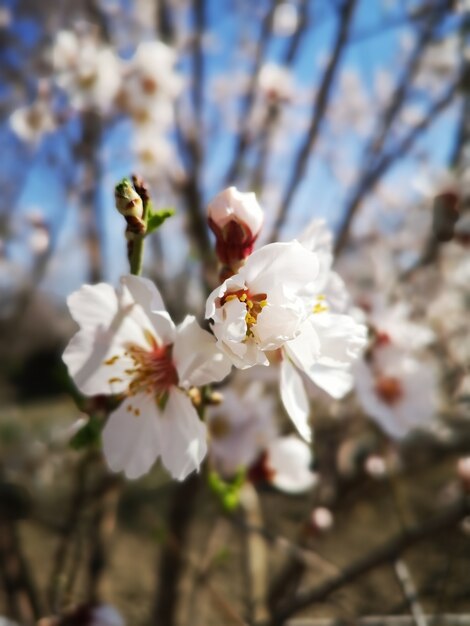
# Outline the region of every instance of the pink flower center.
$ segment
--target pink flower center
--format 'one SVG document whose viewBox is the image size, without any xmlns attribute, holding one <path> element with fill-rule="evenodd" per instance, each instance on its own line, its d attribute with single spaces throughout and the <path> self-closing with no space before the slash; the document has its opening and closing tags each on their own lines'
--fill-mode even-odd
<svg viewBox="0 0 470 626">
<path fill-rule="evenodd" d="M 128 349 L 128 354 L 134 363 L 134 367 L 125 371 L 126 373 L 133 377 L 129 385 L 129 395 L 135 395 L 142 392 L 162 394 L 178 383 L 178 377 L 176 369 L 172 360 L 172 346 L 157 346 L 156 341 L 150 351 L 137 346 L 130 346 Z"/>
<path fill-rule="evenodd" d="M 239 291 L 225 294 L 223 298 L 220 299 L 220 306 L 223 306 L 227 302 L 234 300 L 237 300 L 246 305 L 246 312 L 245 319 L 247 326 L 247 337 L 253 334 L 251 328 L 256 324 L 258 316 L 267 304 L 267 294 L 263 293 L 259 294 L 252 294 L 247 290 L 237 290 Z"/>
<path fill-rule="evenodd" d="M 395 405 L 403 396 L 403 389 L 400 380 L 394 377 L 388 376 L 380 376 L 376 379 L 375 386 L 375 390 L 378 396 L 387 404 L 391 406 Z"/>
</svg>

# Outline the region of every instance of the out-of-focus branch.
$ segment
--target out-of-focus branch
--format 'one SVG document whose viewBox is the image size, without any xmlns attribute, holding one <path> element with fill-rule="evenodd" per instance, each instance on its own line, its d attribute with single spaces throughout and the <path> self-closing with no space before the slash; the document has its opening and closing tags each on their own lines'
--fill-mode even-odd
<svg viewBox="0 0 470 626">
<path fill-rule="evenodd" d="M 267 46 L 270 40 L 272 29 L 274 13 L 278 4 L 279 0 L 272 0 L 270 7 L 263 21 L 256 51 L 254 64 L 246 95 L 242 101 L 239 122 L 240 131 L 237 137 L 236 142 L 233 159 L 228 171 L 226 178 L 226 185 L 232 184 L 239 174 L 245 152 L 248 147 L 249 141 L 249 129 L 247 124 L 255 101 L 258 79 Z"/>
<path fill-rule="evenodd" d="M 102 263 L 100 230 L 99 226 L 101 206 L 98 190 L 101 178 L 101 167 L 99 150 L 101 139 L 101 120 L 99 115 L 90 111 L 83 114 L 82 121 L 82 139 L 77 149 L 78 153 L 82 160 L 83 166 L 83 178 L 80 208 L 84 232 L 85 243 L 88 253 L 89 268 L 88 280 L 93 284 L 102 281 Z"/>
<path fill-rule="evenodd" d="M 163 41 L 171 43 L 174 39 L 174 27 L 169 6 L 167 0 L 157 0 L 156 3 L 157 9 L 158 31 Z"/>
<path fill-rule="evenodd" d="M 180 600 L 179 587 L 186 560 L 185 552 L 189 529 L 194 513 L 200 478 L 197 474 L 192 474 L 182 483 L 176 484 L 167 520 L 168 535 L 162 548 L 159 559 L 156 597 L 152 620 L 153 626 L 175 626 L 177 622 L 177 612 Z"/>
<path fill-rule="evenodd" d="M 65 575 L 68 559 L 72 545 L 83 510 L 86 498 L 86 477 L 90 458 L 87 454 L 79 462 L 76 469 L 75 482 L 67 518 L 58 544 L 53 559 L 53 565 L 49 582 L 48 589 L 49 608 L 53 613 L 58 612 L 61 607 L 63 592 L 66 588 L 68 584 L 67 576 Z"/>
<path fill-rule="evenodd" d="M 281 111 L 277 103 L 267 107 L 261 127 L 259 135 L 259 141 L 260 147 L 258 160 L 251 181 L 250 187 L 259 193 L 263 190 L 269 156 L 270 140 L 279 118 Z M 308 10 L 309 4 L 308 0 L 302 0 L 298 9 L 299 13 L 299 19 L 296 31 L 289 40 L 283 59 L 283 64 L 287 67 L 292 66 L 300 49 L 300 45 L 308 25 Z"/>
<path fill-rule="evenodd" d="M 445 0 L 437 4 L 430 13 L 420 33 L 414 48 L 409 58 L 401 78 L 398 82 L 389 104 L 385 109 L 377 129 L 366 150 L 365 162 L 382 151 L 385 142 L 389 131 L 401 108 L 412 85 L 413 79 L 419 67 L 423 52 L 434 36 L 435 30 L 441 21 L 445 13 L 451 8 L 452 0 Z"/>
<path fill-rule="evenodd" d="M 444 95 L 433 104 L 425 116 L 393 150 L 384 155 L 378 162 L 374 168 L 368 171 L 360 181 L 355 191 L 345 209 L 343 221 L 339 229 L 337 239 L 335 245 L 335 254 L 338 255 L 343 249 L 347 241 L 352 222 L 365 196 L 396 161 L 400 157 L 404 156 L 414 145 L 417 140 L 426 129 L 435 121 L 435 117 L 447 108 L 453 101 L 460 84 L 460 80 L 458 80 L 448 89 Z"/>
<path fill-rule="evenodd" d="M 434 517 L 428 517 L 423 523 L 414 525 L 402 533 L 374 549 L 360 559 L 345 567 L 341 574 L 326 581 L 315 588 L 301 592 L 287 605 L 280 608 L 272 617 L 270 626 L 281 626 L 289 617 L 315 603 L 323 602 L 332 594 L 346 585 L 351 583 L 361 576 L 379 567 L 395 561 L 401 556 L 404 551 L 422 541 L 432 538 L 438 533 L 453 527 L 470 513 L 470 501 L 468 497 L 464 497 Z"/>
<path fill-rule="evenodd" d="M 37 591 L 27 562 L 23 553 L 16 523 L 11 520 L 0 520 L 0 576 L 3 580 L 9 614 L 16 619 L 20 620 L 25 626 L 34 624 L 41 614 Z"/>
<path fill-rule="evenodd" d="M 284 57 L 284 64 L 289 66 L 293 62 L 299 50 L 300 45 L 308 25 L 308 16 L 309 0 L 301 0 L 298 9 L 298 20 L 297 29 L 290 39 Z"/>
<path fill-rule="evenodd" d="M 206 27 L 206 9 L 205 0 L 194 0 L 195 41 L 194 41 L 193 64 L 193 101 L 196 120 L 200 136 L 204 136 L 203 123 L 203 101 L 205 73 L 203 47 L 203 40 Z"/>
<path fill-rule="evenodd" d="M 310 156 L 318 136 L 330 98 L 333 84 L 350 33 L 352 18 L 358 0 L 345 0 L 340 9 L 337 32 L 333 44 L 329 62 L 324 74 L 314 103 L 310 125 L 305 138 L 293 163 L 291 176 L 286 188 L 273 229 L 270 239 L 275 240 L 279 238 L 280 231 L 285 222 L 291 202 L 299 184 L 303 178 Z"/>
</svg>

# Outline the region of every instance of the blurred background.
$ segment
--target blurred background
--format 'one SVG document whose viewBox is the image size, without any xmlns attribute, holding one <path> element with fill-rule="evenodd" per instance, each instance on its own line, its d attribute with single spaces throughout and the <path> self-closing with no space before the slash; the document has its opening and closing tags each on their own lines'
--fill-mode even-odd
<svg viewBox="0 0 470 626">
<path fill-rule="evenodd" d="M 469 364 L 470 242 L 470 6 L 467 0 L 276 0 L 2 0 L 0 14 L 0 416 L 0 613 L 25 626 L 52 614 L 64 624 L 120 624 L 116 616 L 66 615 L 78 605 L 113 604 L 129 625 L 284 623 L 297 613 L 356 624 L 362 615 L 405 614 L 422 626 L 425 613 L 470 614 L 469 516 L 461 501 L 470 484 Z M 174 208 L 177 214 L 147 240 L 143 274 L 155 280 L 176 322 L 189 312 L 202 319 L 207 294 L 218 282 L 212 235 L 206 226 L 206 206 L 226 186 L 255 191 L 266 216 L 259 244 L 296 238 L 313 218 L 323 218 L 333 234 L 336 268 L 376 337 L 386 331 L 427 376 L 408 379 L 403 428 L 386 427 L 394 412 L 385 414 L 359 392 L 340 403 L 310 388 L 315 433 L 312 468 L 319 477 L 315 489 L 303 495 L 285 495 L 264 484 L 255 486 L 256 504 L 228 514 L 203 479 L 193 478 L 178 486 L 158 467 L 144 479 L 130 484 L 106 471 L 87 416 L 103 417 L 110 408 L 104 400 L 79 398 L 59 357 L 76 327 L 67 310 L 65 297 L 84 283 L 109 282 L 115 285 L 128 269 L 123 219 L 114 208 L 114 184 L 134 172 L 144 176 L 156 208 Z M 272 574 L 269 584 L 251 570 L 258 561 Z M 269 395 L 273 383 L 262 371 L 258 374 Z M 285 418 L 276 406 L 281 431 L 286 431 Z M 304 587 L 318 591 L 302 601 Z M 233 382 L 240 395 L 248 381 Z M 411 547 L 405 564 L 401 550 Z"/>
</svg>

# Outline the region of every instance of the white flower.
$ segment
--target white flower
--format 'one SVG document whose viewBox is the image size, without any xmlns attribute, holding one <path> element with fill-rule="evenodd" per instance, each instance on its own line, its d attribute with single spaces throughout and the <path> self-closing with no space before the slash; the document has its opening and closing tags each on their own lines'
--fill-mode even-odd
<svg viewBox="0 0 470 626">
<path fill-rule="evenodd" d="M 273 23 L 273 32 L 277 35 L 283 37 L 290 37 L 296 32 L 299 26 L 299 17 L 296 5 L 290 2 L 282 2 L 275 8 Z"/>
<path fill-rule="evenodd" d="M 292 493 L 300 493 L 310 489 L 316 484 L 316 476 L 310 469 L 312 458 L 310 447 L 304 442 L 292 435 L 284 437 L 280 437 L 271 441 L 266 451 L 266 462 L 271 475 L 271 483 L 277 488 L 285 492 Z"/>
<path fill-rule="evenodd" d="M 404 438 L 412 429 L 430 426 L 436 406 L 436 397 L 437 379 L 434 367 L 424 360 L 418 360 L 405 352 L 390 345 L 375 347 L 367 360 L 359 360 L 354 367 L 356 389 L 358 397 L 367 414 L 374 419 L 384 431 L 394 438 Z"/>
<path fill-rule="evenodd" d="M 172 103 L 179 94 L 182 87 L 182 80 L 179 74 L 175 71 L 176 55 L 173 49 L 158 40 L 151 42 L 144 42 L 139 45 L 127 68 L 127 74 L 123 82 L 121 96 L 121 102 L 124 107 L 132 116 L 137 123 L 150 123 L 161 128 L 168 127 L 172 124 L 174 117 Z"/>
<path fill-rule="evenodd" d="M 187 316 L 183 323 L 176 328 L 165 309 L 160 294 L 152 282 L 138 277 L 128 276 L 121 279 L 121 289 L 117 292 L 108 284 L 86 285 L 68 298 L 69 309 L 80 329 L 70 342 L 64 353 L 63 358 L 76 385 L 85 395 L 108 394 L 124 394 L 124 399 L 118 409 L 110 415 L 103 432 L 103 450 L 112 471 L 124 471 L 127 477 L 136 478 L 148 471 L 159 456 L 172 476 L 180 480 L 199 467 L 206 453 L 206 430 L 184 389 L 220 380 L 226 376 L 230 368 L 228 362 L 217 349 L 214 338 L 199 327 L 193 316 Z"/>
<path fill-rule="evenodd" d="M 21 139 L 26 142 L 33 144 L 37 144 L 45 134 L 54 131 L 56 124 L 50 102 L 44 98 L 39 98 L 38 100 L 29 105 L 16 109 L 10 117 L 10 125 L 14 133 Z"/>
<path fill-rule="evenodd" d="M 208 427 L 210 435 L 209 455 L 212 463 L 219 473 L 226 477 L 234 476 L 239 468 L 246 468 L 253 464 L 272 439 L 278 434 L 273 417 L 274 413 L 274 405 L 271 397 L 264 392 L 263 385 L 256 381 L 247 386 L 246 390 L 224 389 L 223 394 L 224 399 L 221 405 L 208 408 Z"/>
<path fill-rule="evenodd" d="M 288 68 L 274 63 L 269 62 L 262 66 L 258 79 L 258 85 L 262 95 L 267 101 L 276 103 L 290 100 L 293 94 L 294 88 L 292 74 Z"/>
<path fill-rule="evenodd" d="M 78 37 L 76 33 L 69 31 L 61 31 L 57 35 L 53 51 L 53 62 L 58 84 L 69 96 L 72 104 L 77 110 L 96 109 L 106 113 L 114 101 L 121 84 L 121 65 L 120 61 L 111 48 L 101 45 L 90 36 Z"/>
<path fill-rule="evenodd" d="M 254 244 L 261 229 L 264 219 L 264 213 L 258 202 L 254 193 L 244 193 L 239 191 L 234 187 L 229 187 L 218 194 L 208 205 L 208 223 L 216 237 L 216 252 L 221 263 L 229 267 L 233 266 L 251 254 Z"/>
<path fill-rule="evenodd" d="M 298 493 L 308 490 L 315 484 L 316 478 L 310 469 L 312 455 L 309 446 L 294 436 L 279 437 L 274 417 L 274 407 L 271 397 L 263 393 L 263 387 L 257 382 L 252 382 L 242 394 L 230 390 L 224 391 L 224 401 L 220 406 L 212 408 L 209 413 L 208 427 L 211 435 L 209 453 L 213 466 L 225 477 L 233 477 L 239 469 L 246 468 L 251 479 L 268 482 L 278 489 L 291 493 Z"/>
<path fill-rule="evenodd" d="M 302 244 L 317 255 L 321 269 L 316 284 L 316 290 L 308 302 L 308 312 L 295 338 L 285 342 L 282 348 L 282 357 L 280 379 L 280 391 L 283 404 L 302 437 L 308 441 L 312 438 L 309 423 L 309 404 L 302 379 L 296 368 L 302 371 L 318 386 L 334 398 L 339 399 L 351 390 L 353 382 L 351 363 L 358 358 L 366 344 L 367 330 L 364 325 L 356 322 L 354 318 L 344 312 L 349 302 L 349 297 L 341 279 L 331 268 L 333 258 L 331 249 L 332 237 L 322 221 L 314 220 L 299 238 Z"/>
<path fill-rule="evenodd" d="M 242 369 L 258 364 L 270 365 L 265 352 L 278 349 L 286 342 L 299 334 L 301 326 L 307 315 L 305 303 L 315 292 L 315 281 L 319 280 L 320 267 L 317 255 L 307 250 L 298 242 L 269 244 L 254 252 L 239 271 L 211 293 L 206 304 L 206 317 L 212 319 L 214 332 L 218 344 L 236 366 Z"/>
</svg>

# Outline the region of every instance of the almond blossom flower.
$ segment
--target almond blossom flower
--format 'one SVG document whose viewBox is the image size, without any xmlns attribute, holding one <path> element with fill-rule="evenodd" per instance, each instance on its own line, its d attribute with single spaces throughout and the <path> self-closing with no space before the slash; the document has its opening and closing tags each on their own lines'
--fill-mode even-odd
<svg viewBox="0 0 470 626">
<path fill-rule="evenodd" d="M 316 289 L 307 301 L 307 314 L 295 337 L 285 342 L 282 348 L 282 357 L 280 377 L 280 391 L 283 404 L 302 437 L 309 441 L 311 437 L 311 431 L 308 424 L 309 404 L 303 382 L 298 370 L 302 371 L 319 387 L 336 399 L 341 398 L 351 390 L 353 382 L 351 363 L 358 358 L 366 343 L 367 328 L 345 312 L 348 308 L 349 296 L 341 279 L 331 268 L 333 259 L 331 235 L 323 221 L 314 220 L 299 238 L 305 248 L 316 253 L 321 270 L 315 285 Z"/>
<path fill-rule="evenodd" d="M 315 292 L 315 281 L 319 280 L 320 267 L 317 255 L 309 251 L 297 242 L 269 244 L 254 252 L 236 274 L 226 280 L 209 295 L 206 306 L 206 317 L 213 321 L 212 329 L 217 339 L 217 344 L 238 368 L 244 369 L 257 364 L 270 365 L 266 352 L 278 349 L 286 342 L 299 334 L 301 325 L 307 316 L 305 300 Z"/>
<path fill-rule="evenodd" d="M 185 390 L 192 386 L 198 386 L 223 379 L 231 369 L 228 361 L 217 349 L 215 339 L 198 325 L 194 317 L 189 316 L 176 328 L 165 309 L 160 294 L 151 281 L 133 276 L 121 278 L 121 288 L 117 291 L 109 284 L 85 285 L 68 298 L 69 309 L 80 329 L 70 342 L 62 357 L 76 385 L 84 395 L 109 394 L 123 394 L 124 398 L 119 407 L 110 415 L 103 432 L 103 450 L 109 466 L 113 471 L 123 471 L 128 478 L 136 478 L 147 472 L 159 456 L 174 479 L 182 480 L 191 472 L 199 467 L 206 453 L 206 427 L 200 420 Z"/>
<path fill-rule="evenodd" d="M 60 31 L 57 35 L 52 54 L 57 83 L 68 95 L 73 106 L 79 110 L 97 109 L 106 113 L 112 104 L 121 84 L 121 65 L 120 61 L 111 48 L 102 45 L 90 35 L 79 36 L 73 31 Z"/>
<path fill-rule="evenodd" d="M 405 438 L 412 429 L 430 426 L 436 407 L 436 392 L 437 382 L 435 369 L 430 363 L 415 358 L 404 351 L 391 345 L 382 345 L 375 348 L 367 360 L 361 360 L 356 363 L 354 369 L 357 395 L 365 411 L 390 436 L 397 439 Z"/>
<path fill-rule="evenodd" d="M 208 205 L 208 223 L 216 238 L 216 252 L 220 262 L 227 267 L 234 267 L 242 261 L 252 252 L 254 244 L 260 232 L 264 219 L 263 211 L 259 204 L 254 193 L 245 193 L 238 191 L 236 187 L 229 187 L 218 194 Z"/>
<path fill-rule="evenodd" d="M 120 97 L 121 104 L 130 114 L 136 123 L 141 124 L 150 123 L 161 128 L 171 126 L 174 117 L 172 103 L 179 94 L 183 85 L 181 77 L 175 70 L 176 55 L 174 50 L 162 42 L 158 41 L 148 41 L 140 44 L 137 49 L 127 68 L 127 74 L 123 82 Z"/>
<path fill-rule="evenodd" d="M 280 437 L 274 418 L 275 409 L 271 397 L 263 393 L 263 386 L 257 382 L 252 382 L 242 394 L 231 390 L 224 390 L 224 403 L 211 409 L 208 416 L 208 427 L 211 435 L 209 453 L 212 464 L 222 476 L 229 478 L 242 468 L 248 468 L 248 475 L 254 481 L 262 480 L 285 492 L 300 493 L 309 489 L 314 485 L 316 478 L 310 469 L 312 455 L 309 446 L 294 436 Z"/>
</svg>

